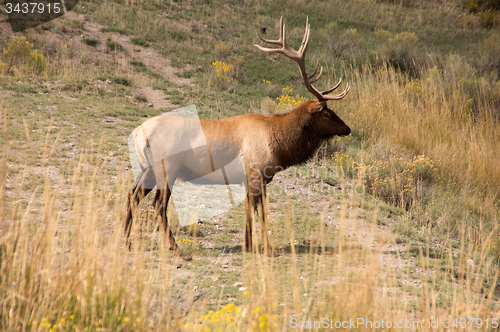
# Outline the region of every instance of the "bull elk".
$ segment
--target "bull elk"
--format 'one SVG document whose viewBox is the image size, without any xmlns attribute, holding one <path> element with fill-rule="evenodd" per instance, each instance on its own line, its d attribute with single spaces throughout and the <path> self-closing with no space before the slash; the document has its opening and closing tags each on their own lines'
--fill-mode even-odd
<svg viewBox="0 0 500 332">
<path fill-rule="evenodd" d="M 252 239 L 252 223 L 256 211 L 259 218 L 263 249 L 265 253 L 271 248 L 269 244 L 264 206 L 266 185 L 271 182 L 276 173 L 291 166 L 303 163 L 313 156 L 322 143 L 336 136 L 345 136 L 350 134 L 350 129 L 327 105 L 327 100 L 340 100 L 349 92 L 349 85 L 339 95 L 329 95 L 339 86 L 340 82 L 330 89 L 321 92 L 312 85 L 321 77 L 322 67 L 316 76 L 318 65 L 310 76 L 306 73 L 305 56 L 309 41 L 310 27 L 307 21 L 302 44 L 297 52 L 286 43 L 283 17 L 280 21 L 280 36 L 278 40 L 266 40 L 257 33 L 258 38 L 266 43 L 281 46 L 278 50 L 254 45 L 267 54 L 280 53 L 297 62 L 305 85 L 316 98 L 305 102 L 285 114 L 266 116 L 259 114 L 245 114 L 219 120 L 195 119 L 186 118 L 178 115 L 155 117 L 147 120 L 132 133 L 142 172 L 133 188 L 129 190 L 124 234 L 128 240 L 130 234 L 134 209 L 142 199 L 157 185 L 157 188 L 153 204 L 168 238 L 170 249 L 176 249 L 176 243 L 167 219 L 167 206 L 175 180 L 187 180 L 206 175 L 214 170 L 213 155 L 225 155 L 227 144 L 238 147 L 242 156 L 244 171 L 243 179 L 247 188 L 245 246 L 247 251 L 254 250 Z M 176 154 L 176 158 L 162 159 L 165 154 L 172 155 L 181 138 L 189 137 L 187 144 L 193 148 L 188 152 Z M 242 177 L 225 175 L 225 182 L 240 183 Z M 155 148 L 149 143 L 153 140 L 161 143 Z M 196 125 L 201 126 L 201 131 L 192 131 Z"/>
</svg>

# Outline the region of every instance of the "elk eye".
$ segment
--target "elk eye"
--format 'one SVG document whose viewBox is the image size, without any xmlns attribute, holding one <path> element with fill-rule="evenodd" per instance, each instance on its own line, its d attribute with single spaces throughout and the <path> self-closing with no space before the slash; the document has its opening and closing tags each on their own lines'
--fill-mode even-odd
<svg viewBox="0 0 500 332">
<path fill-rule="evenodd" d="M 324 114 L 324 117 L 329 117 L 328 111 L 327 113 L 326 111 L 322 114 Z"/>
</svg>

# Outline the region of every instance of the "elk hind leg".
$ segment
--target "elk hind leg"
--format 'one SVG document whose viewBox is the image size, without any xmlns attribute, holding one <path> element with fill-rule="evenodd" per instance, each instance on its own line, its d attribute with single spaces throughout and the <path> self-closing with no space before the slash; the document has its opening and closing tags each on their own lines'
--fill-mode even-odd
<svg viewBox="0 0 500 332">
<path fill-rule="evenodd" d="M 133 212 L 137 207 L 140 202 L 152 189 L 144 189 L 137 185 L 128 193 L 127 204 L 127 214 L 124 229 L 124 235 L 126 239 L 127 245 L 131 246 L 130 245 L 129 237 L 131 232 L 133 216 Z"/>
<path fill-rule="evenodd" d="M 175 239 L 170 227 L 167 216 L 167 208 L 169 199 L 171 195 L 171 192 L 168 185 L 166 189 L 157 189 L 154 200 L 155 204 L 155 209 L 157 213 L 159 218 L 160 218 L 162 227 L 165 232 L 169 242 L 169 246 L 171 250 L 176 250 L 177 246 Z"/>
<path fill-rule="evenodd" d="M 126 211 L 126 218 L 124 228 L 124 235 L 126 239 L 126 242 L 130 249 L 129 238 L 132 226 L 133 217 L 133 213 L 142 199 L 150 192 L 154 186 L 155 181 L 154 174 L 151 169 L 146 169 L 141 175 L 135 186 L 128 193 Z"/>
</svg>

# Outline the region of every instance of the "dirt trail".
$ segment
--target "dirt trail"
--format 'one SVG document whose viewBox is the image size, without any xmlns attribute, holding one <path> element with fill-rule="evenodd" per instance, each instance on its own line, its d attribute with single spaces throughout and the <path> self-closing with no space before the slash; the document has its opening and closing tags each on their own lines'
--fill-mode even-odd
<svg viewBox="0 0 500 332">
<path fill-rule="evenodd" d="M 103 48 L 106 44 L 106 41 L 110 38 L 121 46 L 125 51 L 122 55 L 121 64 L 124 70 L 133 72 L 134 68 L 130 63 L 134 61 L 142 64 L 150 71 L 160 75 L 166 80 L 177 84 L 180 89 L 192 89 L 194 86 L 191 80 L 177 76 L 176 74 L 180 70 L 171 66 L 171 61 L 162 56 L 158 51 L 151 47 L 144 47 L 133 44 L 131 40 L 135 36 L 128 36 L 117 33 L 107 32 L 101 32 L 102 27 L 96 23 L 92 22 L 85 22 L 83 37 L 98 40 Z M 130 88 L 131 95 L 140 95 L 146 98 L 148 106 L 158 109 L 173 108 L 178 107 L 178 105 L 171 103 L 168 96 L 162 91 L 153 89 L 152 87 L 136 85 Z M 102 55 L 102 49 L 95 48 L 96 57 Z"/>
<path fill-rule="evenodd" d="M 97 38 L 100 36 L 111 37 L 121 45 L 125 50 L 128 58 L 142 62 L 147 68 L 168 80 L 182 86 L 193 86 L 189 79 L 179 77 L 175 75 L 179 70 L 172 67 L 169 59 L 164 58 L 161 54 L 151 47 L 146 47 L 134 45 L 131 40 L 135 36 L 127 36 L 117 33 L 105 32 L 101 32 L 102 26 L 95 23 L 87 23 L 84 24 L 85 35 L 93 36 Z"/>
</svg>

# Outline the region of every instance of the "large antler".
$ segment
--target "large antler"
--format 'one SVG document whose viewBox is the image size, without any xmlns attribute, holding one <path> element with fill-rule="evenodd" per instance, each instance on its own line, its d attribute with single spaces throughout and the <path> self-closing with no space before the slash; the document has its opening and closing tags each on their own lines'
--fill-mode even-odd
<svg viewBox="0 0 500 332">
<path fill-rule="evenodd" d="M 310 26 L 307 18 L 305 33 L 300 47 L 298 51 L 296 51 L 289 46 L 286 42 L 285 35 L 285 29 L 283 21 L 283 17 L 280 18 L 280 36 L 278 40 L 268 40 L 263 38 L 257 33 L 258 38 L 266 43 L 279 45 L 283 48 L 279 49 L 274 49 L 266 48 L 256 45 L 254 46 L 267 53 L 280 53 L 297 62 L 299 66 L 302 77 L 307 88 L 319 101 L 334 100 L 342 99 L 349 91 L 349 84 L 347 84 L 346 88 L 340 95 L 327 95 L 336 89 L 340 85 L 341 80 L 332 88 L 321 92 L 316 89 L 312 84 L 318 81 L 322 73 L 322 68 L 321 66 L 319 74 L 315 77 L 318 65 L 317 63 L 314 72 L 310 75 L 307 74 L 305 64 L 305 54 L 308 46 L 309 40 Z"/>
</svg>

